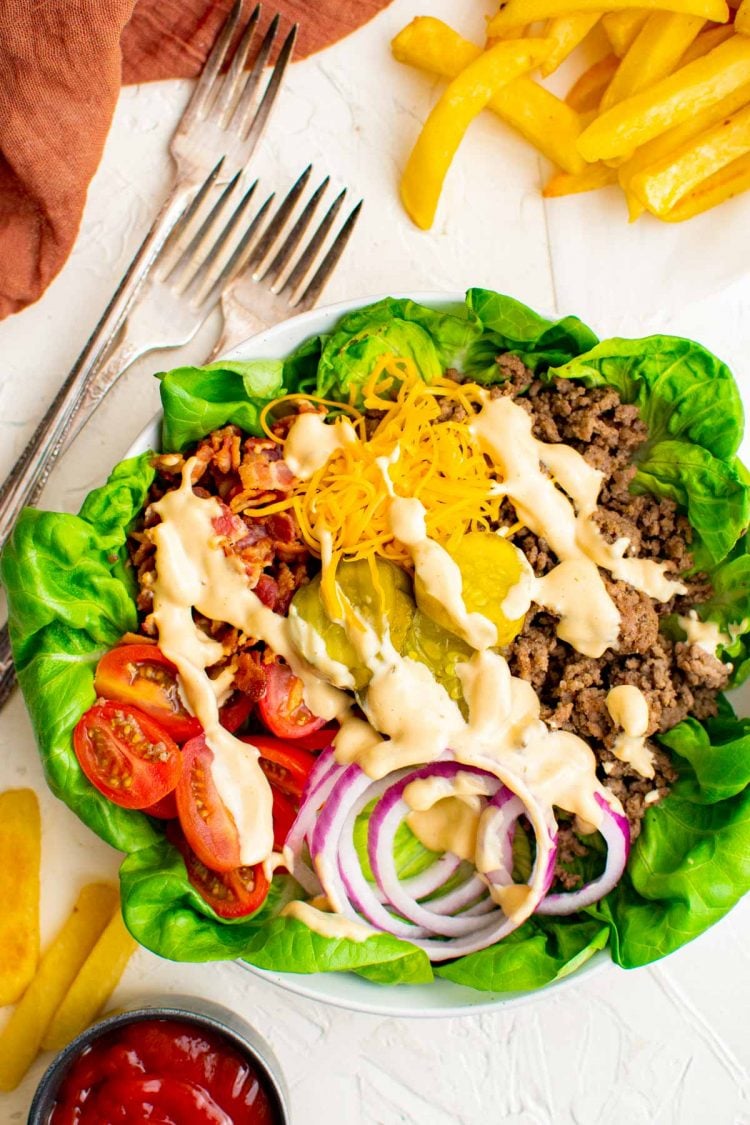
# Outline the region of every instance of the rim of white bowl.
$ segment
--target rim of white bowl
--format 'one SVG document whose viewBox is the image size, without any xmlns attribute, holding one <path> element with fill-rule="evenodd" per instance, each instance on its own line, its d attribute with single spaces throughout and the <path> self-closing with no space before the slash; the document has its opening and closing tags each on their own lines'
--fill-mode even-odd
<svg viewBox="0 0 750 1125">
<path fill-rule="evenodd" d="M 516 993 L 494 993 L 480 991 L 439 978 L 428 984 L 414 985 L 386 985 L 368 981 L 350 972 L 303 974 L 285 973 L 261 969 L 242 961 L 234 962 L 237 966 L 298 996 L 344 1009 L 375 1015 L 415 1018 L 455 1017 L 493 1010 L 514 1008 L 541 1000 L 613 964 L 606 949 L 596 953 L 579 968 L 567 976 L 535 990 Z M 422 291 L 417 293 L 386 293 L 347 300 L 310 310 L 251 336 L 220 358 L 232 360 L 282 358 L 311 335 L 328 330 L 342 315 L 386 298 L 413 300 L 418 303 L 440 307 L 461 304 L 465 301 L 465 292 Z M 160 410 L 133 442 L 125 455 L 131 456 L 159 445 L 162 414 Z"/>
</svg>

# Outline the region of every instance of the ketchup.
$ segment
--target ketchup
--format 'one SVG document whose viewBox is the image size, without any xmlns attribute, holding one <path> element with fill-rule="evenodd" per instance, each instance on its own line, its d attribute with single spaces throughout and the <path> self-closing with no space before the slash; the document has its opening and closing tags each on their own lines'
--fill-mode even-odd
<svg viewBox="0 0 750 1125">
<path fill-rule="evenodd" d="M 84 1049 L 64 1077 L 48 1125 L 139 1125 L 147 1122 L 153 1125 L 279 1125 L 273 1105 L 249 1059 L 223 1036 L 182 1020 L 140 1020 L 114 1030 Z"/>
</svg>

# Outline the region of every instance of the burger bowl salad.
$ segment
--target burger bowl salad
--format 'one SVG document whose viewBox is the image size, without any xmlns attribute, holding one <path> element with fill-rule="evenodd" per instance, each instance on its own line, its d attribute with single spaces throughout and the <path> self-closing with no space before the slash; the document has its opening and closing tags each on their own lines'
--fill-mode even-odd
<svg viewBox="0 0 750 1125">
<path fill-rule="evenodd" d="M 426 984 L 438 977 L 494 993 L 530 991 L 570 974 L 606 945 L 617 965 L 636 968 L 674 951 L 724 916 L 750 885 L 750 721 L 736 716 L 726 696 L 750 671 L 750 484 L 737 455 L 744 421 L 738 389 L 728 368 L 695 342 L 666 336 L 601 341 L 575 316 L 552 323 L 507 296 L 474 288 L 462 304 L 434 307 L 391 297 L 355 310 L 280 360 L 225 361 L 162 373 L 162 448 L 123 461 L 75 515 L 25 510 L 1 559 L 15 660 L 50 786 L 98 835 L 127 854 L 121 868 L 123 918 L 138 942 L 175 960 L 239 959 L 283 973 L 350 971 L 379 984 Z"/>
</svg>

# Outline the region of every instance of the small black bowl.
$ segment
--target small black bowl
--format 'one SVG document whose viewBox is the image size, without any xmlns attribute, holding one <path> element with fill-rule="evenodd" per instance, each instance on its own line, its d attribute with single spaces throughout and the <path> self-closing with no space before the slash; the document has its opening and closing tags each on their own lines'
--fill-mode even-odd
<svg viewBox="0 0 750 1125">
<path fill-rule="evenodd" d="M 288 1091 L 277 1060 L 265 1040 L 243 1019 L 224 1007 L 196 997 L 176 996 L 138 1002 L 102 1018 L 79 1035 L 56 1056 L 39 1083 L 29 1111 L 26 1125 L 47 1125 L 61 1085 L 71 1065 L 76 1061 L 83 1049 L 115 1029 L 144 1020 L 168 1019 L 189 1024 L 193 1027 L 220 1034 L 234 1047 L 245 1054 L 255 1068 L 273 1109 L 277 1125 L 290 1125 Z"/>
</svg>

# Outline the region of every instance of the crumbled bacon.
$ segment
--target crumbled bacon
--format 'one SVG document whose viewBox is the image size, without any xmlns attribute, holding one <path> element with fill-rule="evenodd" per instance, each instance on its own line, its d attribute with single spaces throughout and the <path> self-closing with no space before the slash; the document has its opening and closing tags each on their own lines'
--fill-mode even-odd
<svg viewBox="0 0 750 1125">
<path fill-rule="evenodd" d="M 154 547 L 148 530 L 159 520 L 151 505 L 168 491 L 178 486 L 188 455 L 198 459 L 192 478 L 196 495 L 217 497 L 222 510 L 212 523 L 225 554 L 239 560 L 250 587 L 265 605 L 284 616 L 296 590 L 310 578 L 310 555 L 293 512 L 284 510 L 255 517 L 251 510 L 284 501 L 295 478 L 284 460 L 281 443 L 265 438 L 245 437 L 239 428 L 230 424 L 206 436 L 191 453 L 159 455 L 154 462 L 157 474 L 140 526 L 130 535 L 130 558 L 137 573 L 139 589 L 137 604 L 142 614 L 142 631 L 152 635 L 156 632 L 150 617 L 154 571 Z M 236 689 L 260 697 L 265 689 L 265 675 L 260 664 L 261 654 L 255 638 L 245 636 L 225 623 L 210 622 L 196 614 L 196 620 L 210 635 L 221 642 L 227 659 L 234 657 L 237 666 Z M 291 420 L 284 419 L 284 431 Z"/>
<path fill-rule="evenodd" d="M 235 683 L 236 689 L 256 701 L 262 698 L 266 693 L 267 673 L 261 659 L 261 654 L 256 650 L 241 652 L 237 659 L 237 664 L 235 676 Z"/>
</svg>

